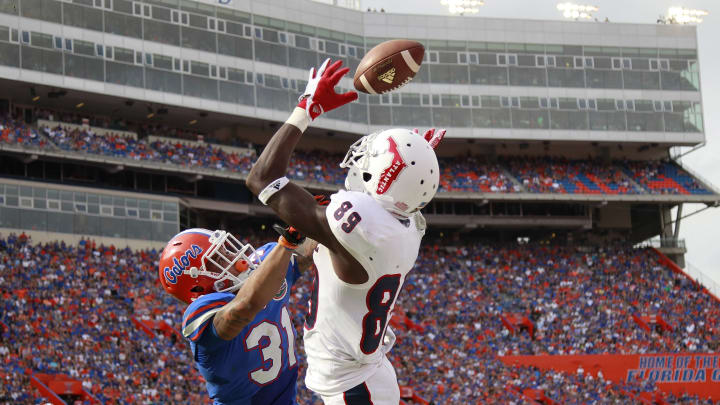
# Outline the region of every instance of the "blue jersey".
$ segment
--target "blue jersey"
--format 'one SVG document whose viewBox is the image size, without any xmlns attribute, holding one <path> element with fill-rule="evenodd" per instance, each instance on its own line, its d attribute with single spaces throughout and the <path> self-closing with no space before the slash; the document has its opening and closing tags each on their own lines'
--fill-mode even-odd
<svg viewBox="0 0 720 405">
<path fill-rule="evenodd" d="M 296 405 L 296 382 L 298 372 L 294 328 L 287 308 L 291 287 L 300 275 L 294 257 L 288 268 L 285 280 L 277 294 L 235 338 L 229 341 L 220 338 L 213 324 L 213 315 L 234 298 L 234 293 L 213 293 L 201 296 L 189 305 L 183 316 L 183 334 L 189 340 L 196 366 L 205 379 L 209 395 L 215 404 L 250 405 Z M 254 261 L 261 262 L 278 243 L 269 243 L 256 250 Z"/>
</svg>

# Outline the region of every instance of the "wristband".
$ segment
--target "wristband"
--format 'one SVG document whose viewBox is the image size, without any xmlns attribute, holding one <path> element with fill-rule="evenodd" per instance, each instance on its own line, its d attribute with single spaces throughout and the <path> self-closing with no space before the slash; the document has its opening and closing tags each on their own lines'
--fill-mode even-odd
<svg viewBox="0 0 720 405">
<path fill-rule="evenodd" d="M 292 125 L 299 129 L 302 133 L 306 130 L 309 124 L 310 120 L 306 111 L 306 110 L 299 107 L 296 107 L 293 111 L 289 118 L 284 123 Z"/>
<path fill-rule="evenodd" d="M 259 193 L 258 198 L 263 205 L 267 205 L 267 201 L 277 192 L 283 188 L 289 183 L 289 179 L 284 176 L 277 179 L 268 184 L 263 190 Z"/>
<path fill-rule="evenodd" d="M 293 244 L 288 241 L 282 236 L 280 236 L 278 240 L 278 244 L 286 249 L 291 251 L 295 251 L 298 247 L 298 245 Z"/>
</svg>

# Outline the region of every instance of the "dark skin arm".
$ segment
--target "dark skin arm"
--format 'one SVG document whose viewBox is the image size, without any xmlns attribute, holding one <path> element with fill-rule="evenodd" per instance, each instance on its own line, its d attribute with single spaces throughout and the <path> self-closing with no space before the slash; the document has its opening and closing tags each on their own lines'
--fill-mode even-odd
<svg viewBox="0 0 720 405">
<path fill-rule="evenodd" d="M 286 275 L 292 252 L 279 245 L 273 249 L 244 283 L 232 301 L 222 307 L 214 316 L 213 323 L 219 337 L 225 340 L 232 340 L 243 330 L 268 303 L 281 287 Z"/>
<path fill-rule="evenodd" d="M 326 207 L 318 205 L 313 196 L 309 192 L 291 182 L 269 199 L 268 204 L 282 220 L 296 228 L 302 233 L 315 240 L 329 249 L 336 273 L 342 281 L 352 284 L 362 284 L 368 280 L 368 275 L 360 264 L 337 240 L 331 231 L 325 215 Z M 247 186 L 256 196 L 271 182 L 286 175 L 291 155 L 302 135 L 301 129 L 286 123 L 280 127 L 271 139 L 254 165 L 246 181 Z"/>
</svg>

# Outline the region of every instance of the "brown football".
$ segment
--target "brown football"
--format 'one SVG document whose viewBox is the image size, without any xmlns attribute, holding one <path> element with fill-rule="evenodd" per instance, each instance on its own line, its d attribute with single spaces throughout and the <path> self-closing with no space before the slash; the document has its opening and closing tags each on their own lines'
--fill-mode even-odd
<svg viewBox="0 0 720 405">
<path fill-rule="evenodd" d="M 353 82 L 355 89 L 361 92 L 372 94 L 380 94 L 396 90 L 411 80 L 419 70 L 424 54 L 424 46 L 417 41 L 398 39 L 384 42 L 377 45 L 368 52 L 360 62 L 354 76 Z"/>
</svg>

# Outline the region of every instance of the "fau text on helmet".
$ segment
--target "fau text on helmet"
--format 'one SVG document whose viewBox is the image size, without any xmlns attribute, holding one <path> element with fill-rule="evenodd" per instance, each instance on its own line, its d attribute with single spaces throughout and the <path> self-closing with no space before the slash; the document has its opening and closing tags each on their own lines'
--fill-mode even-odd
<svg viewBox="0 0 720 405">
<path fill-rule="evenodd" d="M 393 159 L 389 167 L 383 171 L 379 180 L 376 192 L 380 195 L 384 194 L 390 187 L 397 178 L 400 173 L 407 165 L 398 150 L 398 146 L 393 137 L 388 137 L 389 146 L 389 150 L 393 155 Z"/>
</svg>

